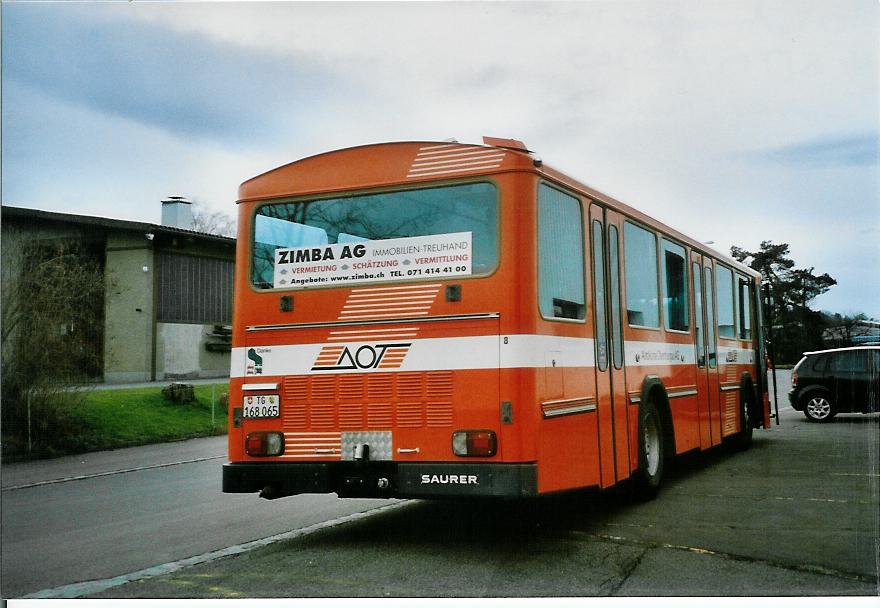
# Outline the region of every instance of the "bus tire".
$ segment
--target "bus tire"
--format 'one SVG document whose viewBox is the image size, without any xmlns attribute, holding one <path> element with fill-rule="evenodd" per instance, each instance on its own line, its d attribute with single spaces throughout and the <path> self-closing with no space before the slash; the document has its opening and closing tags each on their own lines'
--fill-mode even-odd
<svg viewBox="0 0 880 608">
<path fill-rule="evenodd" d="M 646 401 L 639 410 L 638 431 L 638 468 L 633 474 L 632 478 L 635 497 L 640 500 L 649 500 L 655 497 L 658 493 L 664 470 L 666 446 L 664 445 L 665 437 L 661 417 L 656 407 L 652 401 Z"/>
<path fill-rule="evenodd" d="M 736 451 L 745 451 L 752 445 L 753 423 L 752 417 L 755 409 L 753 406 L 754 395 L 751 384 L 744 384 L 740 390 L 741 397 L 740 402 L 740 413 L 739 413 L 741 429 L 731 440 L 730 444 Z"/>
</svg>

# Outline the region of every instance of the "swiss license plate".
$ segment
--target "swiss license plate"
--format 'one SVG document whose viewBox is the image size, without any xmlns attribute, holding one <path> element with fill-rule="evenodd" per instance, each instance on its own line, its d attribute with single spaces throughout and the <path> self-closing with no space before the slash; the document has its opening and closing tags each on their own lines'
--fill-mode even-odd
<svg viewBox="0 0 880 608">
<path fill-rule="evenodd" d="M 273 418 L 278 417 L 280 412 L 279 403 L 279 395 L 274 394 L 272 395 L 249 395 L 244 397 L 243 404 L 243 418 Z"/>
</svg>

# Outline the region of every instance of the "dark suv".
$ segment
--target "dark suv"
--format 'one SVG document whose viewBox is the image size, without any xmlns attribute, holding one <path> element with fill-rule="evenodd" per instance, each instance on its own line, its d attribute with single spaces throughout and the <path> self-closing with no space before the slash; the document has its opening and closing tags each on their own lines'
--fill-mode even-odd
<svg viewBox="0 0 880 608">
<path fill-rule="evenodd" d="M 880 411 L 878 405 L 880 390 L 880 346 L 864 346 L 803 353 L 804 357 L 794 367 L 791 378 L 792 388 L 788 396 L 793 408 L 803 412 L 810 421 L 817 422 L 830 420 L 835 414 L 848 412 L 867 413 Z"/>
</svg>

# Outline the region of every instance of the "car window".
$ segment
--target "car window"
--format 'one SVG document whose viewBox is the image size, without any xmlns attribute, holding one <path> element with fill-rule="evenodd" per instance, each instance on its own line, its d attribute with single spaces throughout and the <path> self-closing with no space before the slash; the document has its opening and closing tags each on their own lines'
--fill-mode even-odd
<svg viewBox="0 0 880 608">
<path fill-rule="evenodd" d="M 829 370 L 833 372 L 851 373 L 858 372 L 866 372 L 870 370 L 869 351 L 843 351 L 835 354 L 831 359 Z"/>
<path fill-rule="evenodd" d="M 815 357 L 810 368 L 812 370 L 818 372 L 822 372 L 826 367 L 827 362 L 829 357 L 827 355 Z"/>
</svg>

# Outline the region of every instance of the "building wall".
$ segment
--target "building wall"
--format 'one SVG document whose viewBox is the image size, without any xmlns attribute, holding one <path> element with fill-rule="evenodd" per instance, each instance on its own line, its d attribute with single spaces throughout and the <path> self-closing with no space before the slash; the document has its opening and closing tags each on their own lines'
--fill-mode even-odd
<svg viewBox="0 0 880 608">
<path fill-rule="evenodd" d="M 159 289 L 190 289 L 190 285 L 160 285 L 157 271 L 161 254 L 154 242 L 139 234 L 123 233 L 109 235 L 106 252 L 106 279 L 107 283 L 104 380 L 108 383 L 135 382 L 170 379 L 225 377 L 229 375 L 230 355 L 228 351 L 207 349 L 209 344 L 223 343 L 213 335 L 214 324 L 158 321 Z M 216 299 L 220 294 L 206 291 L 204 295 L 209 300 Z M 186 296 L 182 291 L 172 296 Z"/>
<path fill-rule="evenodd" d="M 209 345 L 222 343 L 214 334 L 214 325 L 210 325 L 159 322 L 157 326 L 157 362 L 156 379 L 204 378 L 227 377 L 230 371 L 230 352 L 209 350 Z"/>
<path fill-rule="evenodd" d="M 137 382 L 153 380 L 155 339 L 154 284 L 153 250 L 151 242 L 143 235 L 124 233 L 110 233 L 107 240 L 105 274 L 105 322 L 104 381 L 108 383 Z"/>
<path fill-rule="evenodd" d="M 169 230 L 152 224 L 83 217 L 4 206 L 0 226 L 2 233 L 2 291 L 12 294 L 19 279 L 15 255 L 20 243 L 60 240 L 84 243 L 102 259 L 104 268 L 103 334 L 95 337 L 99 354 L 103 349 L 103 381 L 107 383 L 139 382 L 189 377 L 226 377 L 230 371 L 229 338 L 212 323 L 230 324 L 234 240 Z M 165 298 L 165 307 L 160 311 L 160 292 Z M 160 286 L 160 274 L 165 278 Z"/>
</svg>

